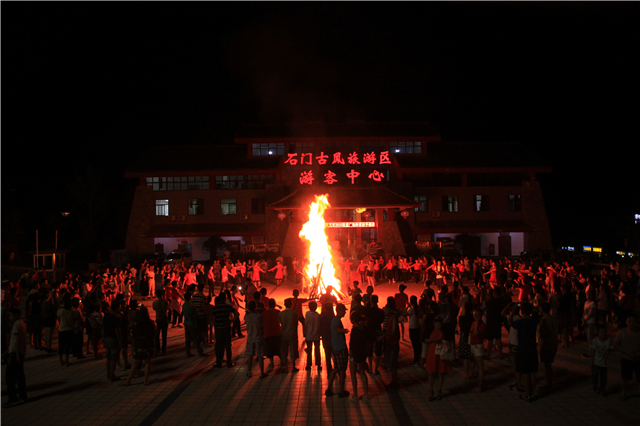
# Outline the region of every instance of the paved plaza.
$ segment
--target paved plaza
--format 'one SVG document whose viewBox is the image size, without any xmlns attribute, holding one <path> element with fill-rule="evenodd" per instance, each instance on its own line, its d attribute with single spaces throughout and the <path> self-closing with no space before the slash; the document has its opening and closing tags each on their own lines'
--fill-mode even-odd
<svg viewBox="0 0 640 426">
<path fill-rule="evenodd" d="M 625 402 L 619 400 L 621 385 L 618 353 L 610 356 L 608 397 L 598 396 L 592 391 L 590 361 L 581 356 L 587 349 L 585 340 L 568 349 L 559 349 L 554 368 L 556 376 L 553 390 L 532 403 L 519 399 L 519 393 L 510 391 L 508 385 L 514 382 L 515 373 L 506 359 L 485 361 L 485 391 L 480 394 L 470 392 L 476 383 L 464 381 L 460 366 L 456 366 L 445 378 L 442 400 L 428 402 L 427 372 L 410 364 L 412 351 L 407 328 L 401 347 L 399 376 L 402 388 L 397 392 L 386 392 L 384 384 L 391 381 L 389 373 L 382 367 L 380 376 L 369 376 L 371 402 L 353 401 L 348 398 L 325 397 L 324 392 L 327 388 L 327 372 L 305 371 L 306 354 L 302 351 L 302 332 L 300 328 L 301 357 L 298 361 L 299 372 L 286 374 L 269 371 L 269 377 L 259 379 L 255 361 L 253 378 L 246 377 L 245 339 L 233 340 L 233 368 L 216 369 L 213 346 L 205 346 L 206 357 L 185 358 L 183 328 L 170 328 L 167 354 L 152 359 L 151 385 L 145 386 L 142 378 L 134 379 L 130 387 L 120 386 L 128 372 L 116 371 L 123 380 L 111 383 L 106 378 L 105 359 L 96 360 L 92 357 L 76 361 L 69 367 L 61 367 L 57 355 L 28 349 L 25 366 L 28 401 L 24 404 L 1 410 L 2 424 L 10 426 L 69 425 L 157 425 L 303 426 L 339 425 L 409 426 L 414 425 L 594 425 L 598 424 L 615 425 L 640 424 L 640 397 L 635 389 Z M 285 283 L 281 288 L 268 284 L 269 296 L 276 298 L 281 306 L 284 298 L 291 296 L 293 285 Z M 382 284 L 375 288 L 383 307 L 386 297 L 397 292 L 397 285 Z M 422 287 L 411 283 L 405 293 L 419 296 Z M 8 399 L 2 366 L 2 403 Z M 345 389 L 352 391 L 349 375 Z M 543 377 L 545 368 L 541 365 L 538 377 Z M 152 314 L 151 301 L 144 301 Z M 349 328 L 348 314 L 342 321 Z M 610 329 L 611 339 L 615 330 Z"/>
</svg>

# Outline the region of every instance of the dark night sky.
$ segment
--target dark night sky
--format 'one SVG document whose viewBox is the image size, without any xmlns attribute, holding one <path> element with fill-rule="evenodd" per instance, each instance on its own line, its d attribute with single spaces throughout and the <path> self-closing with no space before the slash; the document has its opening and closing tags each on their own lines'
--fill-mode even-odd
<svg viewBox="0 0 640 426">
<path fill-rule="evenodd" d="M 101 173 L 115 209 L 102 228 L 116 230 L 110 248 L 123 247 L 131 184 L 121 177 L 127 164 L 153 146 L 229 143 L 240 122 L 296 122 L 308 120 L 428 121 L 436 124 L 444 141 L 519 141 L 552 165 L 553 174 L 541 177 L 555 244 L 604 244 L 608 236 L 621 242 L 620 224 L 639 212 L 637 126 L 640 109 L 638 3 L 315 3 L 7 3 L 2 4 L 2 198 L 3 230 L 8 227 L 9 209 L 19 209 L 24 232 L 58 226 L 60 211 L 71 209 L 65 185 L 88 167 Z"/>
</svg>

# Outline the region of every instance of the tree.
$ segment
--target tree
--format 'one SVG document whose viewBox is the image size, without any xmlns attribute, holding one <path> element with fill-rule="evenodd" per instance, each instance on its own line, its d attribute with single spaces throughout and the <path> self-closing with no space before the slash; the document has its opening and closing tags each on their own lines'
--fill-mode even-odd
<svg viewBox="0 0 640 426">
<path fill-rule="evenodd" d="M 213 259 L 217 256 L 223 255 L 225 250 L 227 249 L 227 242 L 219 236 L 215 235 L 210 237 L 204 242 L 202 246 L 203 250 L 209 251 L 211 259 Z"/>
</svg>

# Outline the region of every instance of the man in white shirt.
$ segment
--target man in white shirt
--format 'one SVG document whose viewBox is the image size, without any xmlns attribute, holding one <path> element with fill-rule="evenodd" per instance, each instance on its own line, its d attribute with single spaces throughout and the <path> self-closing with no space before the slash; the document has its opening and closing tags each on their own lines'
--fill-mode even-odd
<svg viewBox="0 0 640 426">
<path fill-rule="evenodd" d="M 2 408 L 6 408 L 26 402 L 27 398 L 26 391 L 26 380 L 24 370 L 24 361 L 27 347 L 26 330 L 26 326 L 21 319 L 21 312 L 19 308 L 13 308 L 9 315 L 9 320 L 13 325 L 8 352 L 8 363 L 6 368 L 5 377 L 9 399 L 6 403 L 2 405 Z"/>
<path fill-rule="evenodd" d="M 317 302 L 313 301 L 309 301 L 309 310 L 304 319 L 304 335 L 306 342 L 307 361 L 306 370 L 311 370 L 312 358 L 312 346 L 314 350 L 314 352 L 315 363 L 319 371 L 321 371 L 320 344 L 320 315 L 316 312 L 317 308 Z"/>
</svg>

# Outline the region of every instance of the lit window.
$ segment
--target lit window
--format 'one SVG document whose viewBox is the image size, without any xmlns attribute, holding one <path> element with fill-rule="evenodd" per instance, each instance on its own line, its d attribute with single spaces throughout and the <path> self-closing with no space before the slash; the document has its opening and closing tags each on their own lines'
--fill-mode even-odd
<svg viewBox="0 0 640 426">
<path fill-rule="evenodd" d="M 236 199 L 230 199 L 232 198 L 224 199 L 224 197 L 221 201 L 221 211 L 223 215 L 229 215 L 236 214 Z"/>
<path fill-rule="evenodd" d="M 475 195 L 474 202 L 474 211 L 478 212 L 483 211 L 489 211 L 489 196 L 487 195 Z"/>
<path fill-rule="evenodd" d="M 519 195 L 509 195 L 508 198 L 508 207 L 509 211 L 521 211 L 521 196 Z"/>
<path fill-rule="evenodd" d="M 254 143 L 252 146 L 252 150 L 253 156 L 285 155 L 285 143 Z"/>
<path fill-rule="evenodd" d="M 442 210 L 446 212 L 458 212 L 458 201 L 457 196 L 443 196 L 442 199 Z"/>
<path fill-rule="evenodd" d="M 202 199 L 189 199 L 188 212 L 189 215 L 204 215 L 204 200 Z"/>
<path fill-rule="evenodd" d="M 421 154 L 422 142 L 391 142 L 390 147 L 391 153 L 398 154 Z"/>
<path fill-rule="evenodd" d="M 168 216 L 169 214 L 169 201 L 167 200 L 156 200 L 156 216 Z"/>
<path fill-rule="evenodd" d="M 428 212 L 427 196 L 414 196 L 414 201 L 421 204 L 420 205 L 420 206 L 415 208 L 414 211 L 417 212 Z"/>
</svg>

